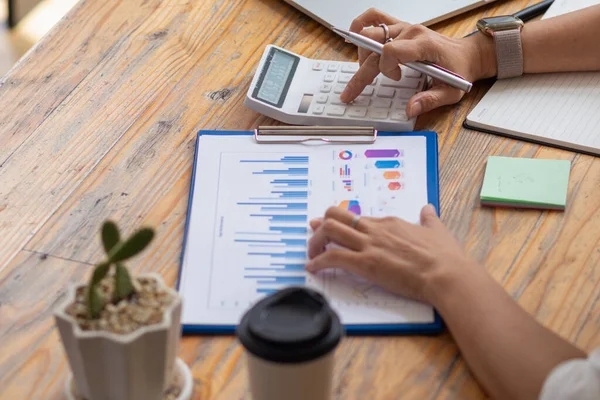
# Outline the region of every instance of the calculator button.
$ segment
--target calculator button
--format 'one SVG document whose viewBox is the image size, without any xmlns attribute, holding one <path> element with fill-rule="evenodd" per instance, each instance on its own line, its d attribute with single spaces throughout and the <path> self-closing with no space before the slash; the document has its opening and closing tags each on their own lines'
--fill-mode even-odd
<svg viewBox="0 0 600 400">
<path fill-rule="evenodd" d="M 328 83 L 325 83 L 320 86 L 320 92 L 325 93 L 329 93 L 332 89 L 332 85 Z"/>
<path fill-rule="evenodd" d="M 358 96 L 352 103 L 353 105 L 358 106 L 363 106 L 365 107 L 369 106 L 370 102 L 370 98 L 368 97 L 362 96 Z"/>
<path fill-rule="evenodd" d="M 396 88 L 404 87 L 400 82 L 400 81 L 393 80 L 389 78 L 385 77 L 383 77 L 381 81 L 381 86 L 391 87 Z"/>
<path fill-rule="evenodd" d="M 410 77 L 417 78 L 421 77 L 422 74 L 419 72 L 415 70 L 408 68 L 402 68 L 402 76 L 405 77 Z"/>
<path fill-rule="evenodd" d="M 312 113 L 317 115 L 321 115 L 324 111 L 325 106 L 323 105 L 317 104 L 319 105 L 315 105 L 312 109 Z"/>
<path fill-rule="evenodd" d="M 330 103 L 336 105 L 344 105 L 347 103 L 342 102 L 339 96 L 340 95 L 333 95 L 332 94 Z"/>
<path fill-rule="evenodd" d="M 351 79 L 353 75 L 347 74 L 340 74 L 338 78 L 338 83 L 342 83 L 347 84 Z"/>
<path fill-rule="evenodd" d="M 372 86 L 366 86 L 364 90 L 361 93 L 361 95 L 370 96 L 374 93 L 374 87 Z"/>
<path fill-rule="evenodd" d="M 341 72 L 348 73 L 353 73 L 357 72 L 359 67 L 358 64 L 343 64 L 341 68 Z"/>
<path fill-rule="evenodd" d="M 390 108 L 392 103 L 392 99 L 376 98 L 372 101 L 371 107 L 376 108 Z"/>
<path fill-rule="evenodd" d="M 384 87 L 380 87 L 377 92 L 377 96 L 380 97 L 389 98 L 393 98 L 394 96 L 395 90 L 392 88 Z"/>
<path fill-rule="evenodd" d="M 327 82 L 333 82 L 335 79 L 335 74 L 333 73 L 326 73 L 324 77 L 324 81 Z"/>
<path fill-rule="evenodd" d="M 335 85 L 333 89 L 334 89 L 334 93 L 339 94 L 343 92 L 346 87 L 345 85 Z"/>
<path fill-rule="evenodd" d="M 404 111 L 399 110 L 395 110 L 394 112 L 393 110 L 390 116 L 390 119 L 400 121 L 407 121 L 408 119 Z"/>
<path fill-rule="evenodd" d="M 419 79 L 411 78 L 403 78 L 398 82 L 400 86 L 398 87 L 407 88 L 411 88 L 416 89 L 419 85 L 420 81 Z"/>
<path fill-rule="evenodd" d="M 403 99 L 408 99 L 414 95 L 415 93 L 415 91 L 411 89 L 397 89 L 396 92 L 396 98 Z"/>
<path fill-rule="evenodd" d="M 319 94 L 317 95 L 316 96 L 316 102 L 322 104 L 327 102 L 329 96 L 326 94 Z"/>
<path fill-rule="evenodd" d="M 332 63 L 328 65 L 327 70 L 327 71 L 331 72 L 335 72 L 337 71 L 339 66 L 338 65 L 337 63 Z"/>
<path fill-rule="evenodd" d="M 367 108 L 365 107 L 350 107 L 348 111 L 348 116 L 351 117 L 355 117 L 360 118 L 365 117 L 367 112 Z"/>
<path fill-rule="evenodd" d="M 404 110 L 406 107 L 407 102 L 408 104 L 408 99 L 396 99 L 393 101 L 392 108 L 398 110 Z"/>
<path fill-rule="evenodd" d="M 369 117 L 373 119 L 386 119 L 388 116 L 388 110 L 386 109 L 370 109 L 369 113 Z"/>
<path fill-rule="evenodd" d="M 316 62 L 314 63 L 313 64 L 313 70 L 318 71 L 324 70 L 323 69 L 324 66 L 322 62 Z"/>
<path fill-rule="evenodd" d="M 326 109 L 326 111 L 327 115 L 334 116 L 343 116 L 346 110 L 347 109 L 343 106 L 328 106 Z"/>
</svg>

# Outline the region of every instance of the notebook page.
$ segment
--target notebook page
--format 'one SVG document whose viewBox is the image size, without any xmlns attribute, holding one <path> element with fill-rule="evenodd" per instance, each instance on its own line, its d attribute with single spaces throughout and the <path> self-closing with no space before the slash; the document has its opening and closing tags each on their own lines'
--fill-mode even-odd
<svg viewBox="0 0 600 400">
<path fill-rule="evenodd" d="M 588 7 L 594 5 L 599 4 L 598 0 L 555 0 L 551 7 L 548 10 L 542 18 L 545 19 L 553 17 Z"/>
<path fill-rule="evenodd" d="M 575 73 L 533 74 L 506 80 L 497 81 L 490 90 L 468 116 L 467 121 L 472 126 L 575 149 L 600 154 L 600 79 L 600 72 L 579 72 Z M 600 3 L 598 0 L 556 0 L 543 18 L 548 18 Z"/>
</svg>

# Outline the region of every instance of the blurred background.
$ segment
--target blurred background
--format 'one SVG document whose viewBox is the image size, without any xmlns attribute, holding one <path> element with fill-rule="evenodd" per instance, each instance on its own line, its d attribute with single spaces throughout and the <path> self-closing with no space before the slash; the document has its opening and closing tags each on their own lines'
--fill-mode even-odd
<svg viewBox="0 0 600 400">
<path fill-rule="evenodd" d="M 0 0 L 0 77 L 6 74 L 19 59 L 32 47 L 76 4 L 78 0 Z"/>
</svg>

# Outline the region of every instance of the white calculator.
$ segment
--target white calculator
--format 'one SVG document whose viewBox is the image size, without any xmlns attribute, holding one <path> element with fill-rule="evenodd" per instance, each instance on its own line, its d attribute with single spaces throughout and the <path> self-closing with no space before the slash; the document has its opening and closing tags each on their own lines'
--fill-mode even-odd
<svg viewBox="0 0 600 400">
<path fill-rule="evenodd" d="M 339 97 L 347 84 L 359 67 L 359 63 L 315 60 L 306 58 L 269 44 L 265 50 L 244 102 L 247 107 L 260 113 L 288 124 L 305 125 L 369 126 L 384 131 L 413 131 L 416 118 L 409 119 L 406 115 L 406 105 L 411 96 L 417 92 L 423 90 L 426 77 L 419 72 L 402 67 L 402 78 L 399 82 L 388 78 L 381 74 L 350 104 L 342 103 Z"/>
</svg>

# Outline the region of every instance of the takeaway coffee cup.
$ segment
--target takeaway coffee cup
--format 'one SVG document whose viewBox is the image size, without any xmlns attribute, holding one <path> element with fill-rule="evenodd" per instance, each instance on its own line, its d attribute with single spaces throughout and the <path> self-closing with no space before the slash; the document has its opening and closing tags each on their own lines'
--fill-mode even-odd
<svg viewBox="0 0 600 400">
<path fill-rule="evenodd" d="M 334 360 L 334 351 L 344 335 L 344 330 L 338 317 L 321 294 L 311 289 L 292 287 L 277 292 L 265 298 L 256 304 L 244 315 L 237 329 L 237 335 L 241 343 L 245 347 L 250 388 L 253 400 L 329 400 L 331 395 Z"/>
</svg>

